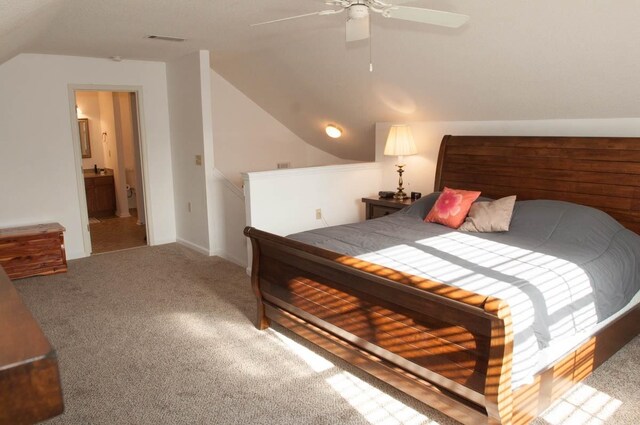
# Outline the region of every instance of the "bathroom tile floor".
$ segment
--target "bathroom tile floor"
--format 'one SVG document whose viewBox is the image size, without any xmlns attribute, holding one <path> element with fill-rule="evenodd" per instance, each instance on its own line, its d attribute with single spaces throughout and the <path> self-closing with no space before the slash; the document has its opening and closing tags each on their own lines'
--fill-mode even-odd
<svg viewBox="0 0 640 425">
<path fill-rule="evenodd" d="M 137 215 L 135 210 L 131 210 L 132 216 L 123 218 L 115 217 L 100 218 L 98 223 L 90 223 L 90 230 L 92 246 L 92 254 L 108 252 L 148 245 L 145 237 L 146 235 L 146 226 L 137 224 Z"/>
</svg>

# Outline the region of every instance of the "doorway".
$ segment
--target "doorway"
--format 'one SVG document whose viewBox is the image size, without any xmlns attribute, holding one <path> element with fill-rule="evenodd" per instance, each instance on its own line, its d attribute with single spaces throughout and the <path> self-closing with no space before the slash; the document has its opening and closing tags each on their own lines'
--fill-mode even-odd
<svg viewBox="0 0 640 425">
<path fill-rule="evenodd" d="M 86 205 L 86 210 L 91 249 L 91 254 L 95 254 L 132 248 L 147 245 L 147 233 L 140 142 L 139 120 L 137 93 L 128 91 L 88 90 L 74 90 L 76 113 L 78 121 L 79 140 Z"/>
</svg>

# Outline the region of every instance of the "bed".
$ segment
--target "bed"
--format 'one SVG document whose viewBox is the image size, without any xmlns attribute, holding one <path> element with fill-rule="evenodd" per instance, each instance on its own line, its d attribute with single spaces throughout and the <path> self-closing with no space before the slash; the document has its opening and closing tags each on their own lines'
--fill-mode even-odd
<svg viewBox="0 0 640 425">
<path fill-rule="evenodd" d="M 522 367 L 522 307 L 485 291 L 473 290 L 429 273 L 429 265 L 413 267 L 380 259 L 380 245 L 368 253 L 321 242 L 323 232 L 285 238 L 249 227 L 244 230 L 253 246 L 252 284 L 257 300 L 257 326 L 263 330 L 273 321 L 421 401 L 464 423 L 508 424 L 529 422 L 574 384 L 580 381 L 640 332 L 640 306 L 629 302 L 634 289 L 626 289 L 626 299 L 616 302 L 615 312 L 596 310 L 600 320 L 568 334 L 557 333 L 566 343 L 544 353 L 536 364 Z M 549 204 L 566 205 L 564 201 L 596 208 L 594 217 L 605 220 L 603 210 L 632 232 L 640 231 L 640 138 L 592 138 L 445 136 L 441 145 L 436 174 L 435 192 L 447 186 L 482 191 L 482 195 L 494 199 L 515 194 L 519 200 L 539 208 Z M 609 224 L 611 234 L 623 234 L 625 240 L 637 237 L 616 223 Z M 379 227 L 389 220 L 405 219 L 408 227 L 412 219 L 405 210 L 396 217 L 373 220 Z M 637 263 L 626 268 L 626 278 L 637 281 Z M 453 232 L 445 232 L 457 242 L 468 236 Z M 556 247 L 560 253 L 556 259 L 574 265 L 563 258 L 562 247 Z M 587 281 L 593 280 L 593 272 L 579 262 L 586 269 Z M 493 254 L 501 249 L 492 245 L 487 251 Z M 579 322 L 580 312 L 574 312 L 574 322 Z M 622 279 L 614 275 L 611 285 Z M 431 235 L 441 242 L 443 235 Z M 490 238 L 487 243 L 501 243 Z M 535 329 L 536 336 L 545 332 Z M 532 216 L 522 222 L 533 222 Z"/>
</svg>

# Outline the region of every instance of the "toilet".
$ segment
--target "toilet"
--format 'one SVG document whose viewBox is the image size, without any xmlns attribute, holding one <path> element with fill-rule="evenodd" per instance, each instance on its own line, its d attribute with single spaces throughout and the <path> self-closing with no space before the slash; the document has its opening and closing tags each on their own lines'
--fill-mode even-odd
<svg viewBox="0 0 640 425">
<path fill-rule="evenodd" d="M 126 186 L 128 202 L 128 207 L 131 211 L 131 209 L 137 209 L 136 190 L 135 191 L 136 178 L 135 169 L 126 168 L 125 171 Z"/>
</svg>

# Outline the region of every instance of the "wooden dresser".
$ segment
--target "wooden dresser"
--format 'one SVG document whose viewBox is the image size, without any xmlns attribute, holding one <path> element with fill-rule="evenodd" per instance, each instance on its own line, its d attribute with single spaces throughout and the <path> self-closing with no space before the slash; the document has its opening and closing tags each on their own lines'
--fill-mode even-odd
<svg viewBox="0 0 640 425">
<path fill-rule="evenodd" d="M 60 414 L 63 410 L 63 401 L 56 353 L 33 317 L 20 298 L 16 290 L 5 273 L 0 268 L 0 425 L 32 424 Z"/>
<path fill-rule="evenodd" d="M 66 229 L 57 223 L 44 224 L 0 229 L 0 265 L 12 279 L 66 272 L 67 268 L 63 233 Z"/>
</svg>

